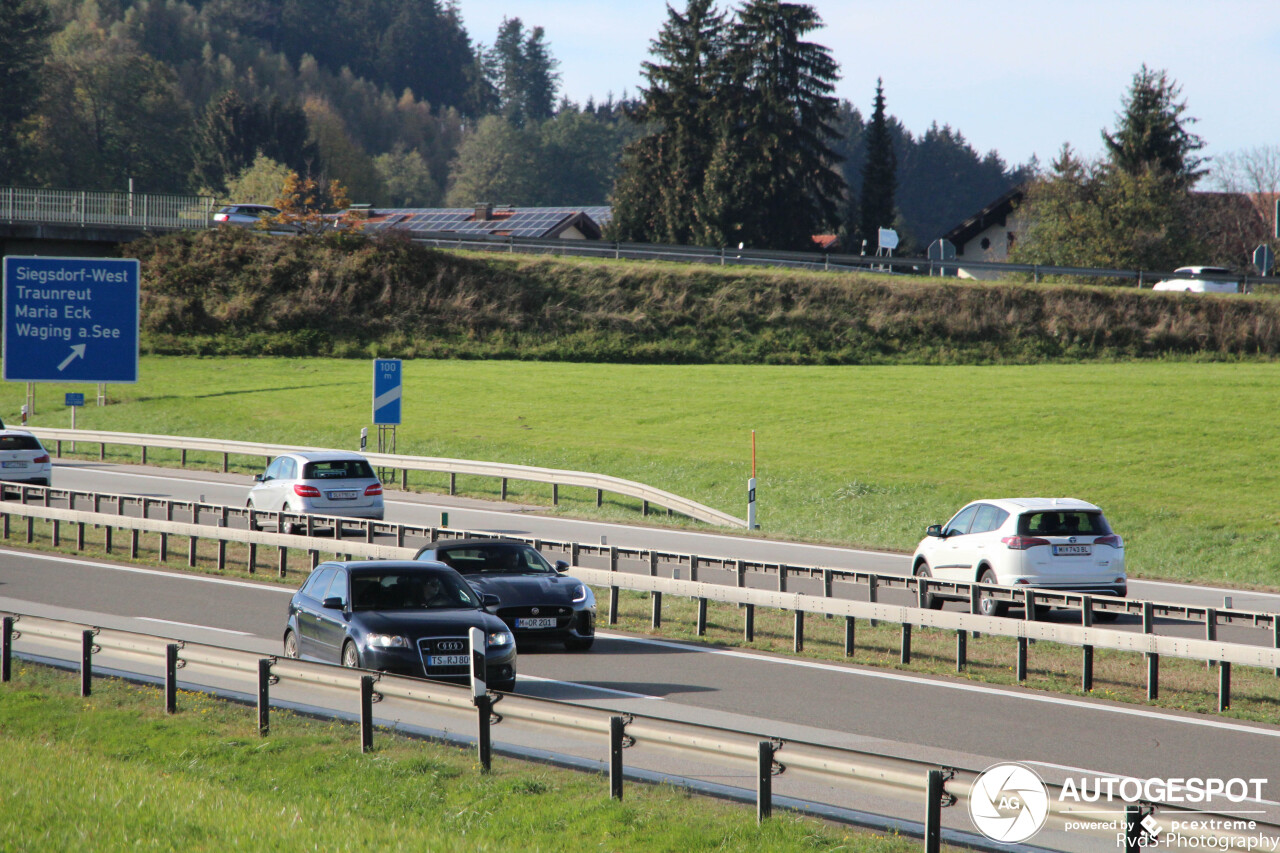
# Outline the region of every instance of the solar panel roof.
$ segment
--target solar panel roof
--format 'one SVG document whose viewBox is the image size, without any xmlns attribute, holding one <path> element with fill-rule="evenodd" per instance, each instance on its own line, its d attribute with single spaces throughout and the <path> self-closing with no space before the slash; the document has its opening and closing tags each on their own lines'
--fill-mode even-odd
<svg viewBox="0 0 1280 853">
<path fill-rule="evenodd" d="M 380 230 L 388 228 L 424 233 L 445 232 L 464 234 L 496 234 L 524 237 L 544 237 L 570 218 L 582 213 L 602 229 L 612 219 L 611 208 L 607 206 L 561 207 L 494 208 L 490 219 L 476 221 L 474 208 L 434 208 L 424 209 L 404 208 L 378 209 L 372 212 L 374 218 L 365 226 L 367 230 Z"/>
</svg>

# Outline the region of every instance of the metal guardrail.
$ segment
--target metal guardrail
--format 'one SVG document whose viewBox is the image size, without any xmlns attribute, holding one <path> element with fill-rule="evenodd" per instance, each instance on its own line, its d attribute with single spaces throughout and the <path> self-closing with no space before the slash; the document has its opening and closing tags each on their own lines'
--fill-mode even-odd
<svg viewBox="0 0 1280 853">
<path fill-rule="evenodd" d="M 713 508 L 642 483 L 595 473 L 480 461 L 364 452 L 364 456 L 376 467 L 401 471 L 401 487 L 406 488 L 408 471 L 426 471 L 450 474 L 450 495 L 456 491 L 456 476 L 460 474 L 495 478 L 501 480 L 501 497 L 507 498 L 507 480 L 547 483 L 552 486 L 553 504 L 559 504 L 558 488 L 564 485 L 597 490 L 597 505 L 601 504 L 604 491 L 641 500 L 643 514 L 648 514 L 650 503 L 710 524 L 745 527 L 745 521 Z M 30 431 L 45 441 L 54 442 L 56 454 L 60 456 L 63 442 L 99 444 L 99 458 L 105 458 L 105 445 L 140 446 L 142 463 L 146 463 L 146 448 L 180 449 L 184 466 L 187 451 L 222 453 L 222 471 L 229 471 L 229 455 L 252 456 L 269 458 L 288 452 L 330 449 L 237 441 L 98 431 L 27 427 Z"/>
<path fill-rule="evenodd" d="M 1160 657 L 1176 657 L 1218 664 L 1218 710 L 1230 707 L 1232 664 L 1271 669 L 1280 677 L 1280 614 L 1230 610 L 1226 618 L 1271 630 L 1272 646 L 1220 641 L 1215 638 L 1220 615 L 1215 609 L 1128 599 L 1114 600 L 1075 593 L 849 572 L 815 567 L 796 567 L 824 578 L 821 596 L 742 586 L 746 561 L 734 560 L 738 586 L 708 583 L 696 579 L 703 559 L 694 555 L 664 555 L 675 560 L 674 577 L 657 576 L 657 552 L 649 551 L 649 573 L 618 571 L 618 549 L 608 548 L 609 568 L 595 569 L 578 564 L 587 548 L 578 543 L 557 543 L 566 547 L 578 577 L 591 585 L 610 588 L 609 620 L 615 623 L 619 588 L 652 593 L 654 627 L 661 625 L 662 593 L 699 599 L 699 635 L 705 631 L 706 601 L 743 604 L 746 636 L 751 640 L 755 606 L 794 612 L 794 650 L 802 651 L 805 614 L 843 616 L 846 620 L 846 654 L 852 654 L 852 621 L 857 618 L 901 624 L 902 661 L 910 663 L 912 627 L 920 626 L 957 632 L 957 670 L 965 666 L 967 635 L 981 633 L 1016 639 L 1018 681 L 1026 678 L 1029 640 L 1043 640 L 1082 648 L 1082 689 L 1091 690 L 1094 648 L 1141 653 L 1147 658 L 1148 698 L 1158 697 Z M 56 541 L 61 523 L 77 524 L 77 544 L 83 550 L 87 524 L 131 530 L 130 555 L 137 558 L 139 532 L 160 533 L 164 552 L 169 534 L 190 537 L 189 564 L 194 566 L 200 538 L 249 545 L 249 570 L 253 571 L 258 545 L 277 547 L 280 576 L 285 576 L 290 547 L 308 552 L 312 569 L 322 553 L 378 559 L 412 559 L 418 548 L 403 546 L 409 529 L 434 539 L 469 537 L 476 532 L 394 525 L 395 546 L 373 542 L 376 522 L 345 520 L 363 530 L 365 542 L 338 538 L 344 520 L 309 517 L 313 524 L 335 523 L 335 538 L 231 528 L 225 525 L 233 511 L 282 524 L 294 516 L 204 505 L 218 513 L 220 527 L 198 524 L 202 505 L 190 504 L 193 522 L 130 517 L 0 500 L 0 527 L 5 538 L 10 537 L 12 516 L 27 518 L 26 541 L 32 541 L 34 519 L 51 521 Z M 1157 612 L 1204 615 L 1205 639 L 1155 634 L 1153 615 Z M 1093 626 L 1094 618 L 1109 607 L 1142 615 L 1143 633 Z M 1023 605 L 1025 619 L 978 615 L 978 599 L 985 593 Z M 831 584 L 837 575 L 866 577 L 868 601 L 832 597 Z M 918 607 L 939 588 L 969 599 L 970 613 Z M 1081 623 L 1076 625 L 1036 620 L 1037 607 L 1049 605 L 1080 607 Z M 875 601 L 875 593 L 881 579 L 909 590 L 916 604 L 906 606 Z M 110 496 L 120 510 L 126 500 L 168 504 L 172 515 L 172 503 L 149 498 Z M 24 486 L 17 491 L 24 496 L 39 493 L 47 500 L 58 490 Z M 548 541 L 509 536 L 548 550 Z M 690 565 L 691 579 L 679 579 L 680 565 Z M 225 568 L 226 548 L 219 545 L 218 568 Z M 109 531 L 105 544 L 109 553 L 113 545 Z M 104 496 L 94 495 L 95 507 Z"/>
<path fill-rule="evenodd" d="M 9 223 L 25 223 L 123 227 L 152 231 L 165 230 L 203 229 L 211 226 L 215 200 L 210 197 L 160 194 L 4 187 L 0 189 L 0 220 Z"/>
<path fill-rule="evenodd" d="M 412 242 L 437 248 L 511 253 L 548 254 L 609 259 L 654 260 L 725 266 L 767 266 L 820 271 L 854 272 L 859 271 L 922 275 L 955 275 L 959 268 L 1028 276 L 1035 282 L 1050 276 L 1093 278 L 1114 278 L 1132 282 L 1140 288 L 1168 278 L 1216 278 L 1155 270 L 1120 270 L 1100 268 L 994 262 L 963 259 L 936 260 L 927 258 L 721 248 L 579 240 L 545 239 L 462 234 L 451 232 L 428 233 L 418 237 L 415 232 Z M 1233 276 L 1246 291 L 1256 285 L 1280 283 L 1280 276 Z"/>
<path fill-rule="evenodd" d="M 957 841 L 958 832 L 940 828 L 940 808 L 944 805 L 969 807 L 980 771 L 860 750 L 632 713 L 620 717 L 609 710 L 513 694 L 500 694 L 485 702 L 477 742 L 488 741 L 488 727 L 494 723 L 531 733 L 553 729 L 581 733 L 584 746 L 598 737 L 601 753 L 608 749 L 610 796 L 622 797 L 623 748 L 658 751 L 664 756 L 694 754 L 739 773 L 753 766 L 757 772 L 757 816 L 762 820 L 771 813 L 772 777 L 789 773 L 806 776 L 841 791 L 841 804 L 856 794 L 925 800 L 924 850 L 936 851 L 944 834 Z M 211 681 L 240 686 L 240 695 L 257 695 L 259 734 L 269 737 L 272 700 L 279 706 L 278 693 L 292 686 L 331 688 L 359 694 L 362 749 L 372 749 L 374 692 L 379 702 L 391 698 L 420 715 L 473 713 L 478 704 L 467 688 L 416 678 L 349 669 L 334 665 L 260 655 L 218 646 L 189 642 L 177 644 L 167 638 L 18 614 L 5 619 L 1 634 L 4 681 L 9 681 L 11 654 L 42 656 L 50 651 L 60 651 L 67 662 L 79 661 L 82 695 L 91 695 L 95 658 L 108 657 L 115 671 L 158 681 L 164 675 L 166 710 L 177 713 L 175 694 L 179 667 L 188 686 L 194 683 L 219 696 L 228 688 L 210 687 Z M 1144 809 L 1110 803 L 1064 802 L 1061 785 L 1045 784 L 1049 800 L 1046 827 L 1062 831 L 1070 821 L 1077 831 L 1114 840 L 1116 831 L 1098 825 L 1109 822 L 1124 828 L 1130 839 L 1137 836 Z M 1145 800 L 1142 805 L 1167 820 L 1196 819 L 1195 827 L 1183 833 L 1222 849 L 1238 847 L 1258 834 L 1280 834 L 1280 826 L 1258 821 L 1248 835 L 1229 815 Z M 500 700 L 500 715 L 489 714 L 494 699 Z M 399 729 L 405 720 L 398 714 L 394 724 Z M 120 665 L 143 668 L 119 670 Z"/>
</svg>

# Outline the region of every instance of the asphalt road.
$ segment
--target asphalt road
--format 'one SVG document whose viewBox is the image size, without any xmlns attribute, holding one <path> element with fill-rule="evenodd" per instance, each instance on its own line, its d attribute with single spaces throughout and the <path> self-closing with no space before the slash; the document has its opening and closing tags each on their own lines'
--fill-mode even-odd
<svg viewBox="0 0 1280 853">
<path fill-rule="evenodd" d="M 1008 760 L 1028 763 L 1054 782 L 1070 776 L 1108 774 L 1141 778 L 1204 777 L 1267 779 L 1260 802 L 1237 807 L 1264 812 L 1258 817 L 1280 822 L 1280 786 L 1273 756 L 1280 754 L 1280 728 L 1004 687 L 831 663 L 798 660 L 748 651 L 711 649 L 603 631 L 591 653 L 572 654 L 557 650 L 521 652 L 518 692 L 613 709 L 715 724 L 977 768 Z M 278 653 L 288 592 L 277 586 L 141 569 L 0 549 L 0 608 L 267 653 Z M 905 556 L 720 535 L 547 518 L 520 507 L 494 509 L 473 501 L 390 494 L 388 518 L 420 524 L 437 524 L 441 510 L 450 512 L 451 526 L 588 541 L 693 552 L 884 571 L 904 571 Z M 58 486 L 242 504 L 249 477 L 75 463 L 56 470 Z M 1161 584 L 1153 598 L 1205 596 L 1218 604 L 1228 591 Z M 1280 597 L 1249 594 L 1250 607 L 1275 606 Z M 855 807 L 891 811 L 887 803 L 860 803 Z"/>
</svg>

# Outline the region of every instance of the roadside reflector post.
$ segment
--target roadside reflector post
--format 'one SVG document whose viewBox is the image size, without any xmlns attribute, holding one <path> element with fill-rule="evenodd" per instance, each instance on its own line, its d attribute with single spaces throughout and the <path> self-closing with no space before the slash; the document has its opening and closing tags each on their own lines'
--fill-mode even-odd
<svg viewBox="0 0 1280 853">
<path fill-rule="evenodd" d="M 697 636 L 704 636 L 706 633 L 708 600 L 704 597 L 697 598 L 697 619 L 696 632 Z"/>
<path fill-rule="evenodd" d="M 623 796 L 623 756 L 625 725 L 624 717 L 615 715 L 610 717 L 610 758 L 609 771 L 610 793 L 611 799 L 622 800 Z"/>
<path fill-rule="evenodd" d="M 746 642 L 754 642 L 754 604 L 748 603 L 744 605 L 744 638 Z"/>
<path fill-rule="evenodd" d="M 761 823 L 771 816 L 772 806 L 772 774 L 774 751 L 773 743 L 769 741 L 759 741 L 758 746 L 757 781 L 757 822 Z"/>
<path fill-rule="evenodd" d="M 257 706 L 258 718 L 258 726 L 260 737 L 268 736 L 270 725 L 270 714 L 269 691 L 272 677 L 271 668 L 273 662 L 272 658 L 260 658 L 258 668 L 258 702 Z"/>
<path fill-rule="evenodd" d="M 477 740 L 478 755 L 482 771 L 488 773 L 491 767 L 491 741 L 490 737 L 491 715 L 491 701 L 488 695 L 486 659 L 486 641 L 485 632 L 474 627 L 469 630 L 469 638 L 471 665 L 471 680 L 473 699 L 477 712 L 478 733 Z"/>
<path fill-rule="evenodd" d="M 1205 639 L 1212 642 L 1217 640 L 1217 609 L 1208 606 L 1205 611 Z M 1206 668 L 1211 669 L 1215 666 L 1217 662 L 1209 659 L 1206 663 Z"/>
<path fill-rule="evenodd" d="M 927 772 L 926 787 L 926 809 L 924 835 L 924 847 L 925 853 L 939 853 L 941 840 L 941 812 L 943 796 L 943 772 L 939 770 L 931 770 Z"/>
<path fill-rule="evenodd" d="M 13 632 L 14 618 L 7 616 L 0 620 L 0 682 L 8 683 L 11 679 L 12 641 L 14 636 Z"/>
<path fill-rule="evenodd" d="M 370 753 L 373 748 L 373 725 L 372 718 L 373 692 L 374 676 L 365 675 L 360 678 L 360 725 L 361 747 L 362 753 Z"/>
<path fill-rule="evenodd" d="M 178 652 L 180 647 L 177 643 L 166 644 L 166 660 L 165 699 L 165 710 L 167 714 L 177 714 L 177 671 L 179 664 Z"/>
<path fill-rule="evenodd" d="M 1231 678 L 1231 663 L 1227 661 L 1221 661 L 1219 664 L 1219 687 L 1218 710 L 1221 712 L 1228 710 L 1230 706 Z"/>
<path fill-rule="evenodd" d="M 901 627 L 901 639 L 900 662 L 905 665 L 911 663 L 911 648 L 912 626 L 910 623 L 904 622 Z"/>
<path fill-rule="evenodd" d="M 1092 644 L 1083 644 L 1082 649 L 1082 690 L 1087 693 L 1092 691 L 1093 685 L 1093 654 L 1094 650 Z M 1093 627 L 1093 601 L 1091 596 L 1086 595 L 1081 598 L 1081 621 L 1083 627 L 1088 628 Z"/>
<path fill-rule="evenodd" d="M 868 576 L 867 582 L 868 586 L 868 602 L 872 603 L 876 603 L 877 597 L 878 577 L 873 574 Z M 875 618 L 868 621 L 871 628 L 876 628 L 879 622 Z"/>
<path fill-rule="evenodd" d="M 609 595 L 609 612 L 608 623 L 611 625 L 616 625 L 618 621 L 619 593 L 619 587 L 611 585 Z"/>
<path fill-rule="evenodd" d="M 1147 664 L 1147 698 L 1149 702 L 1157 699 L 1159 695 L 1159 657 L 1158 653 L 1146 652 Z"/>
<path fill-rule="evenodd" d="M 1018 682 L 1024 682 L 1027 678 L 1028 650 L 1028 638 L 1025 636 L 1018 636 L 1017 643 L 1016 678 Z"/>
<path fill-rule="evenodd" d="M 967 666 L 967 632 L 962 629 L 956 631 L 956 672 L 963 672 Z"/>
<path fill-rule="evenodd" d="M 854 617 L 850 616 L 846 616 L 845 621 L 845 635 L 844 652 L 846 657 L 853 657 L 855 652 L 856 632 L 856 621 Z"/>
<path fill-rule="evenodd" d="M 85 629 L 82 633 L 81 668 L 81 697 L 87 697 L 91 695 L 92 683 L 92 655 L 94 651 L 94 630 Z"/>
<path fill-rule="evenodd" d="M 659 591 L 654 591 L 651 593 L 652 605 L 652 614 L 651 623 L 653 628 L 657 628 L 661 627 L 662 615 L 661 616 L 662 602 L 662 593 Z"/>
<path fill-rule="evenodd" d="M 803 610 L 795 610 L 794 615 L 793 646 L 793 650 L 796 654 L 804 650 L 804 624 L 805 614 Z"/>
</svg>

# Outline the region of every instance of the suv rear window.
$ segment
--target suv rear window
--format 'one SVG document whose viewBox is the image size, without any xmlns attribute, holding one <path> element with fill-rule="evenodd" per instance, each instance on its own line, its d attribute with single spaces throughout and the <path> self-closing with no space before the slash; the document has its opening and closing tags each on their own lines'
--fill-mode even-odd
<svg viewBox="0 0 1280 853">
<path fill-rule="evenodd" d="M 1100 511 L 1080 511 L 1048 510 L 1028 513 L 1019 516 L 1018 533 L 1023 536 L 1065 536 L 1084 535 L 1097 536 L 1111 534 L 1111 529 Z"/>
<path fill-rule="evenodd" d="M 309 462 L 304 466 L 302 480 L 336 479 L 376 479 L 373 471 L 368 462 L 362 459 L 353 459 L 349 460 L 337 460 L 318 462 Z"/>
<path fill-rule="evenodd" d="M 19 450 L 38 450 L 43 448 L 34 436 L 26 435 L 10 435 L 8 436 L 0 436 L 0 450 L 8 451 Z"/>
</svg>

